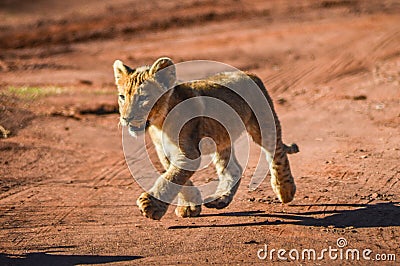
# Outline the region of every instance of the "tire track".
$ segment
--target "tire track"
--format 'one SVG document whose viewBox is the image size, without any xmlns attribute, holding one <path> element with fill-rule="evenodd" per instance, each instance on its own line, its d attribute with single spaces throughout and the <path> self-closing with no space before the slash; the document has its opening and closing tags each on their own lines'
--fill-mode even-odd
<svg viewBox="0 0 400 266">
<path fill-rule="evenodd" d="M 101 187 L 101 183 L 108 183 L 112 181 L 116 176 L 124 170 L 126 169 L 125 163 L 125 159 L 117 159 L 111 166 L 111 167 L 104 170 L 97 175 L 93 177 L 92 187 Z M 63 220 L 76 210 L 76 209 L 85 205 L 85 202 L 81 202 L 81 203 L 77 205 L 72 207 L 57 218 L 57 223 L 55 224 L 61 224 Z M 88 192 L 83 198 L 87 199 L 89 200 L 93 198 L 99 193 L 99 189 L 95 189 L 93 193 L 93 191 Z"/>
<path fill-rule="evenodd" d="M 81 198 L 86 199 L 86 201 L 82 201 L 78 204 L 74 206 L 57 206 L 55 213 L 54 222 L 41 227 L 34 235 L 28 238 L 27 235 L 18 235 L 14 241 L 16 246 L 20 246 L 24 243 L 30 243 L 39 235 L 44 235 L 50 232 L 56 226 L 62 224 L 63 220 L 73 213 L 76 210 L 86 204 L 86 202 L 98 195 L 99 191 L 98 189 L 95 189 L 80 195 Z M 113 162 L 109 168 L 102 170 L 99 174 L 95 175 L 92 179 L 91 185 L 93 188 L 101 186 L 101 183 L 106 183 L 111 181 L 122 172 L 126 170 L 125 159 L 118 159 Z M 17 238 L 20 237 L 20 239 Z"/>
<path fill-rule="evenodd" d="M 400 49 L 399 48 L 400 42 L 400 32 L 398 29 L 394 29 L 383 35 L 380 39 L 380 41 L 371 48 L 371 52 L 374 52 L 379 51 L 379 52 L 388 50 L 388 47 L 392 46 L 390 50 L 397 48 L 396 50 Z"/>
<path fill-rule="evenodd" d="M 302 82 L 306 82 L 310 80 L 315 75 L 314 71 L 320 66 L 315 64 L 310 64 L 305 67 L 297 67 L 297 63 L 296 65 L 287 69 L 282 70 L 275 74 L 268 77 L 264 80 L 266 85 L 269 87 L 272 92 L 282 93 L 286 91 L 291 88 L 296 86 Z"/>
<path fill-rule="evenodd" d="M 307 66 L 296 64 L 289 68 L 282 70 L 278 73 L 270 76 L 265 80 L 273 92 L 283 92 L 291 87 L 298 86 L 301 82 L 328 83 L 341 78 L 371 71 L 374 64 L 379 60 L 385 59 L 400 53 L 400 30 L 394 29 L 384 34 L 372 47 L 362 54 L 356 54 L 352 52 L 343 53 L 343 51 L 350 51 L 349 47 L 364 45 L 370 41 L 371 36 L 367 34 L 357 35 L 356 37 L 329 50 L 323 57 L 322 63 L 311 63 Z M 330 64 L 323 62 L 331 62 Z"/>
<path fill-rule="evenodd" d="M 380 191 L 385 191 L 384 193 L 386 194 L 390 192 L 395 185 L 397 184 L 400 179 L 400 171 L 396 169 L 398 167 L 395 167 L 390 170 L 394 172 L 388 179 L 387 179 L 380 189 Z"/>
<path fill-rule="evenodd" d="M 4 193 L 0 196 L 0 202 L 6 199 L 8 200 L 12 200 L 14 195 L 16 198 L 17 196 L 20 197 L 24 195 L 32 189 L 40 186 L 44 184 L 40 183 L 36 183 L 38 184 L 27 184 L 26 186 L 22 187 L 18 190 L 18 189 L 13 190 L 8 193 L 8 191 Z"/>
</svg>

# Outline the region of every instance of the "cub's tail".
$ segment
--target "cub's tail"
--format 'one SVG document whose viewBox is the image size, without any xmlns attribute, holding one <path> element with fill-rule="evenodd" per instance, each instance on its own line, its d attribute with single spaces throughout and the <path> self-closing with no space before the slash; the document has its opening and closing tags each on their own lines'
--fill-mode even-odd
<svg viewBox="0 0 400 266">
<path fill-rule="evenodd" d="M 292 154 L 297 153 L 299 152 L 299 148 L 297 144 L 294 143 L 289 146 L 284 144 L 284 149 L 287 154 Z"/>
</svg>

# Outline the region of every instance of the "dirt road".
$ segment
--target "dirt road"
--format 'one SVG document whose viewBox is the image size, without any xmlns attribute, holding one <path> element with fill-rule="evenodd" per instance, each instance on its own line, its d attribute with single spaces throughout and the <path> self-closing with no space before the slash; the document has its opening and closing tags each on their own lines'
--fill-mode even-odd
<svg viewBox="0 0 400 266">
<path fill-rule="evenodd" d="M 355 261 L 345 256 L 347 248 L 360 250 L 360 265 L 395 265 L 391 253 L 400 261 L 400 133 L 400 5 L 398 1 L 295 1 L 285 0 L 263 1 L 136 1 L 119 0 L 108 3 L 72 0 L 67 2 L 43 0 L 30 4 L 20 0 L 0 2 L 0 123 L 7 138 L 0 138 L 0 265 L 64 265 L 112 263 L 116 265 L 191 264 L 247 264 L 286 263 L 285 258 L 297 265 L 353 265 Z M 255 192 L 247 189 L 251 176 L 245 175 L 234 201 L 228 208 L 217 211 L 204 208 L 201 217 L 189 219 L 176 218 L 172 207 L 161 221 L 153 221 L 142 217 L 135 203 L 142 191 L 130 174 L 123 155 L 116 103 L 116 89 L 113 83 L 112 63 L 118 58 L 132 66 L 149 64 L 161 56 L 168 56 L 177 62 L 195 59 L 217 60 L 257 74 L 263 79 L 275 103 L 281 121 L 285 141 L 298 143 L 301 153 L 289 156 L 297 185 L 296 199 L 288 205 L 282 205 L 275 198 L 267 178 Z M 319 260 L 322 249 L 337 248 L 337 259 L 327 253 Z M 303 249 L 315 249 L 317 258 L 307 257 L 301 258 Z M 368 256 L 375 261 L 367 261 L 362 252 L 367 249 L 372 251 Z M 277 249 L 286 249 L 282 259 L 278 257 Z M 251 161 L 248 168 L 257 162 Z"/>
</svg>

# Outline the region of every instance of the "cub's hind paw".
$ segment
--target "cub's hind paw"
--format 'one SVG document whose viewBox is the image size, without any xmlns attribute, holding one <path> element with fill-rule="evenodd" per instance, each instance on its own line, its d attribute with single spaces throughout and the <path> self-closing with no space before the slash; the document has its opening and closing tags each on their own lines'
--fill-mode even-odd
<svg viewBox="0 0 400 266">
<path fill-rule="evenodd" d="M 162 217 L 166 212 L 168 208 L 168 204 L 161 201 L 152 196 L 149 193 L 145 192 L 140 195 L 140 196 L 137 200 L 137 204 L 142 214 L 146 217 L 156 220 L 160 220 Z"/>
<path fill-rule="evenodd" d="M 201 211 L 201 205 L 197 205 L 193 206 L 177 206 L 175 210 L 175 214 L 179 217 L 184 217 L 182 218 L 191 217 L 195 217 L 200 215 Z"/>
<path fill-rule="evenodd" d="M 282 203 L 287 203 L 291 202 L 294 198 L 296 191 L 296 187 L 294 183 L 290 182 L 286 182 L 278 186 L 273 186 L 273 189 L 275 193 L 278 197 Z"/>
<path fill-rule="evenodd" d="M 228 206 L 232 200 L 232 197 L 227 195 L 213 195 L 215 196 L 211 196 L 205 199 L 204 200 L 205 203 L 204 204 L 205 207 L 210 208 L 220 209 L 224 208 Z"/>
</svg>

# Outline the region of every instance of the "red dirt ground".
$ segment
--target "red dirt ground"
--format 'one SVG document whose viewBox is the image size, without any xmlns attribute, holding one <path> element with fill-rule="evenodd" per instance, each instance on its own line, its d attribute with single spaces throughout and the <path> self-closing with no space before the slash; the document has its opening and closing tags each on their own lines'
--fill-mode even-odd
<svg viewBox="0 0 400 266">
<path fill-rule="evenodd" d="M 337 238 L 347 239 L 347 248 L 373 251 L 371 258 L 378 254 L 396 254 L 397 264 L 400 260 L 400 133 L 400 2 L 394 1 L 295 1 L 285 0 L 263 1 L 136 1 L 118 0 L 107 3 L 96 1 L 35 1 L 9 0 L 0 2 L 0 125 L 10 132 L 9 137 L 0 139 L 0 265 L 64 265 L 110 263 L 117 265 L 148 264 L 246 264 L 286 263 L 274 253 L 272 259 L 259 260 L 256 253 L 267 244 L 269 249 L 302 250 L 311 247 L 318 252 L 325 248 L 337 248 Z M 176 218 L 172 207 L 161 221 L 152 221 L 142 216 L 134 202 L 142 191 L 131 176 L 124 159 L 116 109 L 116 91 L 113 81 L 112 63 L 118 58 L 132 66 L 149 64 L 161 56 L 168 56 L 177 62 L 195 59 L 216 60 L 256 73 L 263 79 L 275 103 L 283 128 L 285 142 L 297 142 L 302 152 L 289 157 L 298 188 L 295 200 L 286 206 L 277 202 L 267 178 L 255 192 L 247 189 L 250 177 L 245 175 L 238 193 L 230 207 L 217 211 L 204 208 L 202 216 L 190 219 Z M 343 259 L 331 260 L 327 254 L 323 260 L 295 259 L 294 264 L 327 265 L 353 265 L 356 261 Z M 361 258 L 358 264 L 373 265 L 395 265 L 387 261 L 366 261 Z"/>
</svg>

